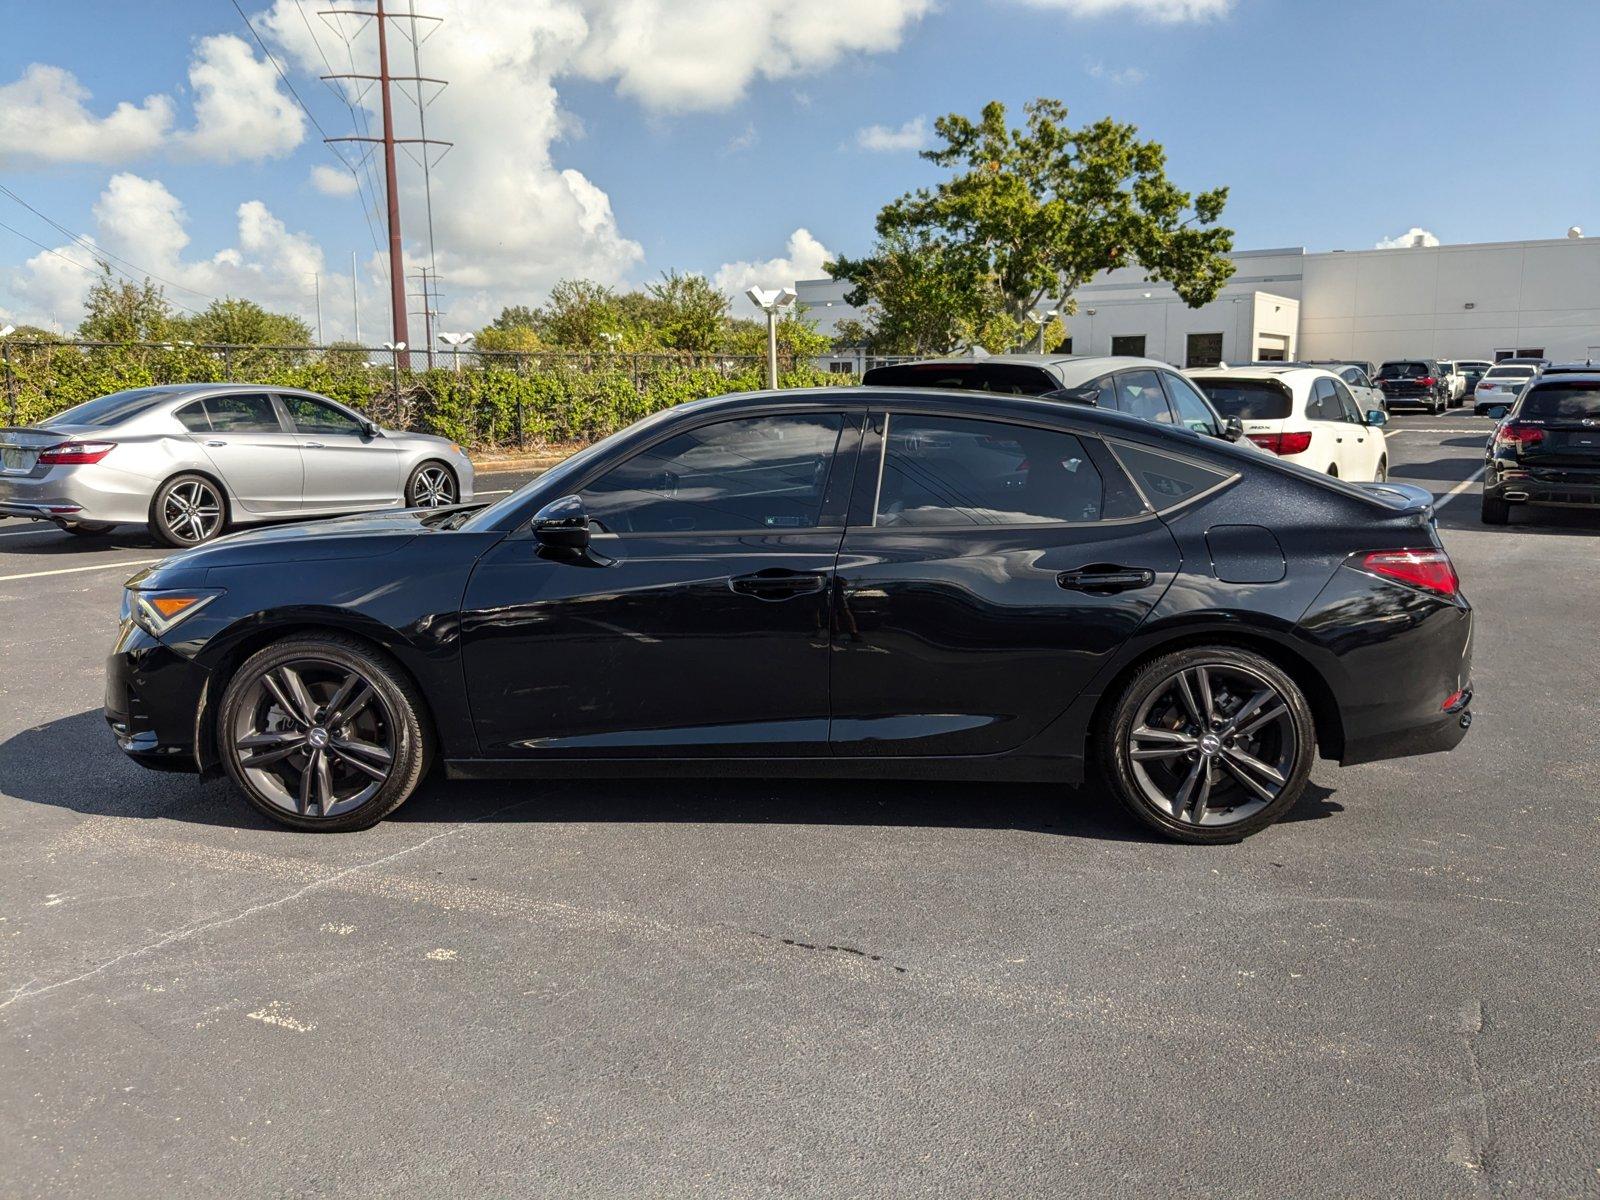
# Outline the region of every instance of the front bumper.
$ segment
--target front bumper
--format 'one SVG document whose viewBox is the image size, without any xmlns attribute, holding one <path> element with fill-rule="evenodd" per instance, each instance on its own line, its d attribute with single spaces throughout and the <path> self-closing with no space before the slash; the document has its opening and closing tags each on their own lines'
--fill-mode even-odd
<svg viewBox="0 0 1600 1200">
<path fill-rule="evenodd" d="M 124 621 L 114 648 L 107 661 L 105 716 L 119 747 L 135 761 L 153 770 L 197 772 L 201 769 L 196 753 L 196 726 L 209 675 L 205 669 L 186 659 L 129 621 Z"/>
</svg>

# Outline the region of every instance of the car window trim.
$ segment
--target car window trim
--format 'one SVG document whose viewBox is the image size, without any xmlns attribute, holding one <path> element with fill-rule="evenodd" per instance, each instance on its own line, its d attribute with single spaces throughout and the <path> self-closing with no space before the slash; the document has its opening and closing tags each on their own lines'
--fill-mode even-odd
<svg viewBox="0 0 1600 1200">
<path fill-rule="evenodd" d="M 1238 481 L 1243 475 L 1242 470 L 1235 470 L 1227 477 L 1216 484 L 1163 509 L 1156 507 L 1145 492 L 1135 472 L 1129 468 L 1117 451 L 1119 447 L 1127 447 L 1175 460 L 1205 471 L 1215 472 L 1219 469 L 1214 463 L 1130 439 L 1107 436 L 1103 439 L 1115 455 L 1119 464 L 1137 492 L 1154 515 L 1164 517 L 1216 493 Z"/>
</svg>

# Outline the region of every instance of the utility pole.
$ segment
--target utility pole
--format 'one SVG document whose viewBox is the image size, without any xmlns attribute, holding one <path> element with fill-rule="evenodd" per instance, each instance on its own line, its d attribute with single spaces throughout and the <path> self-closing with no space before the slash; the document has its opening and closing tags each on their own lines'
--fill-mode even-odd
<svg viewBox="0 0 1600 1200">
<path fill-rule="evenodd" d="M 359 308 L 357 253 L 353 250 L 351 254 L 352 272 L 352 290 L 353 320 L 354 328 L 353 339 L 356 344 L 361 344 Z"/>
<path fill-rule="evenodd" d="M 383 0 L 374 0 L 374 9 L 344 9 L 324 10 L 320 15 L 365 17 L 373 20 L 377 36 L 379 68 L 377 76 L 354 73 L 324 75 L 322 80 L 353 79 L 375 82 L 379 88 L 383 135 L 379 138 L 352 136 L 324 139 L 330 142 L 358 142 L 382 145 L 388 213 L 389 273 L 391 295 L 392 341 L 397 347 L 409 344 L 404 260 L 395 150 L 398 145 L 421 144 L 424 157 L 428 154 L 427 146 L 452 144 L 425 137 L 410 138 L 396 137 L 390 84 L 396 81 L 441 84 L 445 81 L 416 76 L 394 76 L 390 73 L 388 53 L 388 20 L 395 19 L 416 20 L 440 20 L 410 12 L 403 14 L 386 14 Z M 403 355 L 405 368 L 410 370 L 409 351 L 396 350 L 396 361 Z"/>
<path fill-rule="evenodd" d="M 313 272 L 317 333 L 317 342 L 319 346 L 324 344 L 322 313 L 320 298 L 320 272 Z"/>
</svg>

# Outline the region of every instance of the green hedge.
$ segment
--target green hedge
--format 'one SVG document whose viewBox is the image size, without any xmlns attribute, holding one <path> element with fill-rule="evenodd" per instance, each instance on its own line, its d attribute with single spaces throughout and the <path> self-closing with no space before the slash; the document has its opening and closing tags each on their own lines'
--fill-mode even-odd
<svg viewBox="0 0 1600 1200">
<path fill-rule="evenodd" d="M 648 414 L 696 398 L 764 387 L 764 369 L 758 364 L 740 362 L 727 369 L 652 359 L 644 363 L 620 358 L 614 368 L 602 360 L 569 362 L 542 360 L 524 370 L 509 364 L 400 373 L 398 390 L 390 367 L 364 365 L 358 354 L 333 352 L 314 360 L 308 352 L 241 347 L 224 352 L 196 347 L 116 347 L 88 349 L 64 345 L 9 348 L 10 379 L 4 399 L 6 423 L 31 424 L 81 402 L 114 391 L 160 383 L 219 382 L 302 388 L 324 394 L 361 411 L 384 425 L 438 434 L 477 450 L 505 449 L 545 442 L 587 441 L 609 434 Z M 786 387 L 844 384 L 855 381 L 803 365 L 782 371 L 780 383 Z"/>
</svg>

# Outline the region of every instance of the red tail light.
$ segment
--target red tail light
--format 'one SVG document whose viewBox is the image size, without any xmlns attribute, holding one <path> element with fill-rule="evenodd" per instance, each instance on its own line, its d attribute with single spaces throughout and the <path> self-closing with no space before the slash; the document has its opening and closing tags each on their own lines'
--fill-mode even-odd
<svg viewBox="0 0 1600 1200">
<path fill-rule="evenodd" d="M 1459 581 L 1450 558 L 1442 549 L 1425 550 L 1394 550 L 1369 552 L 1362 557 L 1362 568 L 1374 574 L 1399 581 L 1421 589 L 1451 598 L 1459 596 Z"/>
<path fill-rule="evenodd" d="M 1494 390 L 1497 385 L 1491 382 L 1483 381 L 1478 384 L 1478 390 Z"/>
<path fill-rule="evenodd" d="M 1511 422 L 1507 422 L 1499 427 L 1495 435 L 1495 447 L 1520 448 L 1530 448 L 1542 444 L 1547 434 L 1543 428 Z"/>
<path fill-rule="evenodd" d="M 1302 432 L 1248 434 L 1249 439 L 1262 448 L 1280 456 L 1297 454 L 1308 450 L 1311 444 L 1312 434 L 1308 431 Z"/>
<path fill-rule="evenodd" d="M 1429 376 L 1427 377 L 1422 377 L 1416 380 L 1417 384 L 1424 387 L 1434 387 L 1437 381 L 1434 377 Z"/>
<path fill-rule="evenodd" d="M 38 461 L 46 465 L 84 465 L 98 463 L 114 448 L 115 442 L 86 442 L 68 441 L 45 449 L 40 453 Z"/>
</svg>

